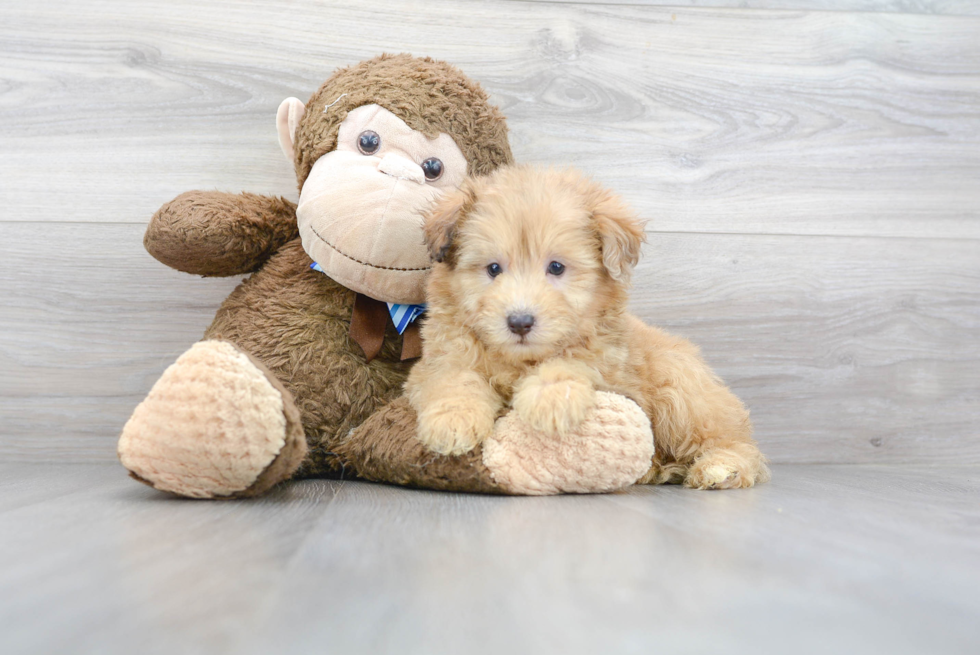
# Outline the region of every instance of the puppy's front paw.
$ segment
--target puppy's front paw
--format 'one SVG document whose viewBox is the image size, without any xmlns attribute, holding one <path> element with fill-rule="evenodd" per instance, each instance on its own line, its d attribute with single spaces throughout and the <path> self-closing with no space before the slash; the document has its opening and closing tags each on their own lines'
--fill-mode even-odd
<svg viewBox="0 0 980 655">
<path fill-rule="evenodd" d="M 429 408 L 418 416 L 417 433 L 418 439 L 431 450 L 442 455 L 459 455 L 468 452 L 484 441 L 494 431 L 494 416 L 490 413 L 464 404 L 447 402 Z"/>
<path fill-rule="evenodd" d="M 549 435 L 564 435 L 577 428 L 596 403 L 595 391 L 591 383 L 587 380 L 572 376 L 550 375 L 546 376 L 536 375 L 527 378 L 520 384 L 514 395 L 513 406 L 519 417 L 532 428 Z"/>
</svg>

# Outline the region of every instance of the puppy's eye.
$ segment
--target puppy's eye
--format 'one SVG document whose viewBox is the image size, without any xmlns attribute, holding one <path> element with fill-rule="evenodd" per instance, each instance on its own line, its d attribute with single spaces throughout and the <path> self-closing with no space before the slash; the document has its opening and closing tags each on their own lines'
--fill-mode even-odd
<svg viewBox="0 0 980 655">
<path fill-rule="evenodd" d="M 557 276 L 562 275 L 565 270 L 565 266 L 559 262 L 553 261 L 548 265 L 547 272 L 552 275 Z"/>
<path fill-rule="evenodd" d="M 438 179 L 442 176 L 444 167 L 440 159 L 433 157 L 424 161 L 421 165 L 425 178 L 429 181 L 434 181 Z"/>
<path fill-rule="evenodd" d="M 490 263 L 486 268 L 488 275 L 492 278 L 494 278 L 501 274 L 503 271 L 502 267 L 497 263 Z"/>
<path fill-rule="evenodd" d="M 357 143 L 358 150 L 365 155 L 371 155 L 375 153 L 379 150 L 381 142 L 380 136 L 376 132 L 369 130 L 363 132 L 358 136 Z"/>
</svg>

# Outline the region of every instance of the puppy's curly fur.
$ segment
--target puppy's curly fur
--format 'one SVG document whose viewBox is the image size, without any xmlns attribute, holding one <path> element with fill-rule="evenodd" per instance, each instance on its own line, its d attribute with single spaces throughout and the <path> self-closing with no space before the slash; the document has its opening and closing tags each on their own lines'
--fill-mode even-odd
<svg viewBox="0 0 980 655">
<path fill-rule="evenodd" d="M 493 432 L 494 421 L 511 407 L 529 425 L 545 434 L 561 435 L 575 429 L 595 403 L 596 390 L 617 392 L 635 400 L 652 421 L 657 451 L 643 483 L 681 483 L 698 488 L 749 487 L 770 478 L 764 459 L 752 437 L 748 411 L 703 361 L 695 345 L 646 325 L 626 311 L 629 278 L 645 236 L 643 225 L 617 196 L 578 173 L 517 166 L 500 169 L 489 177 L 470 179 L 440 202 L 425 224 L 426 240 L 435 264 L 427 284 L 428 318 L 422 329 L 424 358 L 412 369 L 405 387 L 418 416 L 418 437 L 433 450 L 447 455 L 468 452 Z"/>
</svg>

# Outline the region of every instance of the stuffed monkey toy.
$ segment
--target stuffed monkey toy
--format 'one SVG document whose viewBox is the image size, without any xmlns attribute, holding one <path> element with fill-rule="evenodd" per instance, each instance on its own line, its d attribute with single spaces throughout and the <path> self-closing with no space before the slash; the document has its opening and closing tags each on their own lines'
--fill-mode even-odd
<svg viewBox="0 0 980 655">
<path fill-rule="evenodd" d="M 280 105 L 277 121 L 280 145 L 295 167 L 300 194 L 298 205 L 278 197 L 190 191 L 163 206 L 151 219 L 143 244 L 154 258 L 180 271 L 206 276 L 249 275 L 223 303 L 202 339 L 167 369 L 125 425 L 118 446 L 119 458 L 134 478 L 156 488 L 192 498 L 252 497 L 289 478 L 340 475 L 432 489 L 519 494 L 610 491 L 633 483 L 650 469 L 653 445 L 649 421 L 631 400 L 607 393 L 577 433 L 558 440 L 537 435 L 511 414 L 499 418 L 494 436 L 474 451 L 457 457 L 430 453 L 415 437 L 415 414 L 400 394 L 409 369 L 421 352 L 418 325 L 429 258 L 422 231 L 424 213 L 440 195 L 459 186 L 467 175 L 484 175 L 512 161 L 504 117 L 478 85 L 448 64 L 426 58 L 384 55 L 335 72 L 305 104 L 292 97 Z"/>
</svg>

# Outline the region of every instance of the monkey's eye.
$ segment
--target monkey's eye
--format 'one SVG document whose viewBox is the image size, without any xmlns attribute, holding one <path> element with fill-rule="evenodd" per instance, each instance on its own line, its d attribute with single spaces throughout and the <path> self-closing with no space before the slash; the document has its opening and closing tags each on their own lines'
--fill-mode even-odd
<svg viewBox="0 0 980 655">
<path fill-rule="evenodd" d="M 565 266 L 559 262 L 553 261 L 548 265 L 547 272 L 552 275 L 557 276 L 562 275 L 565 270 Z"/>
<path fill-rule="evenodd" d="M 501 274 L 503 271 L 502 267 L 497 263 L 490 263 L 486 268 L 488 275 L 492 278 L 494 278 Z"/>
<path fill-rule="evenodd" d="M 434 181 L 440 178 L 443 172 L 444 167 L 440 159 L 432 157 L 426 160 L 421 164 L 425 177 L 429 181 Z"/>
<path fill-rule="evenodd" d="M 369 130 L 363 132 L 358 136 L 357 143 L 358 150 L 365 155 L 370 155 L 374 154 L 379 150 L 381 142 L 380 136 L 376 132 Z"/>
</svg>

